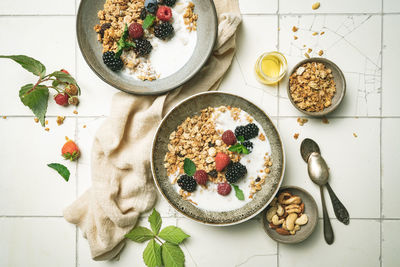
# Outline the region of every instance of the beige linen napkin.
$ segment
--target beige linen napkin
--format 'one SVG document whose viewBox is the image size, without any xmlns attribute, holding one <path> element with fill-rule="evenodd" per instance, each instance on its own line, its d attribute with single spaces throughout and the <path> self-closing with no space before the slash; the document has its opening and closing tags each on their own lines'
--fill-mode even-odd
<svg viewBox="0 0 400 267">
<path fill-rule="evenodd" d="M 124 246 L 124 235 L 134 227 L 141 213 L 146 211 L 154 206 L 156 198 L 156 192 L 151 176 L 149 160 L 152 139 L 156 129 L 163 115 L 173 106 L 182 99 L 199 92 L 217 89 L 224 74 L 230 65 L 235 51 L 235 31 L 241 20 L 237 0 L 214 0 L 218 17 L 218 39 L 213 53 L 201 71 L 186 84 L 168 94 L 160 96 L 135 96 L 121 92 L 114 95 L 112 102 L 111 114 L 97 132 L 92 149 L 92 187 L 64 210 L 64 216 L 67 221 L 77 225 L 82 231 L 84 237 L 88 239 L 93 259 L 98 260 L 105 260 L 115 258 Z"/>
</svg>

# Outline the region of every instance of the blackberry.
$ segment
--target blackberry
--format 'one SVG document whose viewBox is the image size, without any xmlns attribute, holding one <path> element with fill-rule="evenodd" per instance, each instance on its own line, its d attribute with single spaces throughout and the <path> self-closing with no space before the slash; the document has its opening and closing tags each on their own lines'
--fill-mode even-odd
<svg viewBox="0 0 400 267">
<path fill-rule="evenodd" d="M 185 174 L 181 176 L 177 181 L 178 184 L 181 188 L 182 189 L 188 192 L 192 192 L 195 191 L 197 184 L 195 180 L 192 176 L 189 176 Z"/>
<path fill-rule="evenodd" d="M 175 5 L 176 1 L 177 0 L 163 0 L 162 3 L 167 6 L 171 7 Z"/>
<path fill-rule="evenodd" d="M 236 183 L 240 178 L 244 177 L 247 172 L 247 171 L 246 167 L 239 162 L 235 162 L 228 165 L 227 170 L 225 175 L 228 182 L 231 183 Z"/>
<path fill-rule="evenodd" d="M 136 39 L 135 42 L 136 46 L 134 50 L 138 55 L 139 56 L 143 56 L 147 55 L 151 52 L 152 48 L 153 48 L 151 44 L 148 40 L 144 39 Z"/>
<path fill-rule="evenodd" d="M 104 53 L 102 58 L 105 65 L 113 71 L 118 71 L 122 69 L 123 65 L 124 65 L 122 60 L 120 58 L 116 58 L 115 55 L 116 54 L 112 51 L 108 51 Z"/>
<path fill-rule="evenodd" d="M 173 34 L 174 30 L 173 26 L 168 22 L 162 22 L 164 23 L 157 24 L 154 28 L 154 33 L 157 38 L 165 40 Z"/>
<path fill-rule="evenodd" d="M 245 141 L 241 144 L 246 147 L 250 153 L 252 152 L 253 148 L 253 144 L 252 142 L 247 140 L 248 141 Z"/>
<path fill-rule="evenodd" d="M 140 15 L 140 19 L 142 20 L 146 20 L 145 19 L 147 15 L 147 12 L 145 8 L 144 7 L 141 11 Z"/>
<path fill-rule="evenodd" d="M 219 173 L 215 170 L 211 170 L 213 171 L 208 172 L 208 175 L 213 178 L 217 178 L 218 174 Z"/>
<path fill-rule="evenodd" d="M 147 12 L 155 14 L 158 8 L 158 5 L 157 0 L 145 0 L 145 7 L 147 11 Z"/>
<path fill-rule="evenodd" d="M 245 140 L 248 140 L 258 136 L 259 128 L 254 123 L 250 123 L 245 126 L 240 126 L 236 127 L 235 132 L 236 137 L 243 136 Z"/>
</svg>

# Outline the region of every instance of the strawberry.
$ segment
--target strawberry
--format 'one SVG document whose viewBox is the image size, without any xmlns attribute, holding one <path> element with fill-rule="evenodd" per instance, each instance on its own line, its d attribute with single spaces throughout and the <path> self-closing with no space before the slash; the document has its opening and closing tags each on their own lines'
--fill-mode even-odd
<svg viewBox="0 0 400 267">
<path fill-rule="evenodd" d="M 69 72 L 67 70 L 63 69 L 60 70 L 60 71 L 65 73 L 69 75 Z"/>
<path fill-rule="evenodd" d="M 205 185 L 208 180 L 208 176 L 206 172 L 207 171 L 201 170 L 197 170 L 194 175 L 194 179 L 196 180 L 197 184 L 204 185 Z"/>
<path fill-rule="evenodd" d="M 218 152 L 215 158 L 216 169 L 217 171 L 221 171 L 230 163 L 230 159 L 228 155 L 222 152 Z"/>
<path fill-rule="evenodd" d="M 229 183 L 221 183 L 219 184 L 218 185 L 217 190 L 218 194 L 225 196 L 229 194 L 231 191 L 231 187 Z"/>
<path fill-rule="evenodd" d="M 73 140 L 68 140 L 63 146 L 61 152 L 62 152 L 62 156 L 66 159 L 71 159 L 69 160 L 73 161 L 80 157 L 80 152 L 78 147 Z"/>
<path fill-rule="evenodd" d="M 230 145 L 234 145 L 237 141 L 235 134 L 230 130 L 225 131 L 222 135 L 222 140 L 223 140 L 225 144 Z"/>
</svg>

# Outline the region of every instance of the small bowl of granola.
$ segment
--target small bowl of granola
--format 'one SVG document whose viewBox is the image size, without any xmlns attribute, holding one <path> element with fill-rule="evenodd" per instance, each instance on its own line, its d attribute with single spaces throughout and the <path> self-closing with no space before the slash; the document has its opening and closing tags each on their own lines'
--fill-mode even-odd
<svg viewBox="0 0 400 267">
<path fill-rule="evenodd" d="M 292 244 L 301 242 L 308 238 L 313 232 L 318 221 L 318 210 L 317 205 L 313 197 L 308 192 L 301 188 L 294 186 L 283 186 L 269 205 L 262 214 L 262 222 L 265 232 L 275 241 L 288 244 Z"/>
<path fill-rule="evenodd" d="M 290 73 L 287 89 L 288 97 L 295 108 L 306 115 L 317 117 L 324 116 L 334 111 L 342 101 L 344 97 L 346 89 L 346 82 L 343 73 L 336 64 L 331 61 L 324 58 L 310 58 L 301 61 L 297 64 L 294 67 Z"/>
</svg>

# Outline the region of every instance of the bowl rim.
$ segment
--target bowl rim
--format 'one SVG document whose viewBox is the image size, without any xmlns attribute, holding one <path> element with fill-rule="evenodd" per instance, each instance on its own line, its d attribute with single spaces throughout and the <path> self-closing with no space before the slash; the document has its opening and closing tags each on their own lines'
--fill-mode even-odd
<svg viewBox="0 0 400 267">
<path fill-rule="evenodd" d="M 127 88 L 122 87 L 112 83 L 102 76 L 90 63 L 87 53 L 83 48 L 83 37 L 78 30 L 80 26 L 80 21 L 82 17 L 82 6 L 84 2 L 90 0 L 81 0 L 79 4 L 78 10 L 76 15 L 75 26 L 76 33 L 79 49 L 86 63 L 95 74 L 104 82 L 117 89 L 130 94 L 139 95 L 160 95 L 166 93 L 175 89 L 181 86 L 187 82 L 197 74 L 202 68 L 206 63 L 212 54 L 214 50 L 215 46 L 217 42 L 218 32 L 218 19 L 215 6 L 214 1 L 208 0 L 212 7 L 210 11 L 212 14 L 216 22 L 215 25 L 215 33 L 212 37 L 212 44 L 205 55 L 199 63 L 193 70 L 193 71 L 178 83 L 174 87 L 165 89 L 160 91 L 136 92 L 131 91 Z"/>
<path fill-rule="evenodd" d="M 307 58 L 302 60 L 295 65 L 288 74 L 289 80 L 286 87 L 288 97 L 293 106 L 302 113 L 312 117 L 321 117 L 329 114 L 337 109 L 337 108 L 341 103 L 345 95 L 346 91 L 346 82 L 345 77 L 341 69 L 333 62 L 332 61 L 325 58 L 319 57 L 310 57 L 312 58 Z M 294 101 L 290 93 L 290 77 L 299 66 L 309 62 L 315 62 L 328 63 L 334 67 L 338 72 L 340 77 L 337 77 L 343 81 L 343 89 L 341 94 L 336 102 L 332 104 L 330 110 L 325 109 L 325 110 L 318 112 L 311 112 L 303 110 L 297 106 L 297 105 Z"/>
<path fill-rule="evenodd" d="M 207 91 L 205 92 L 197 93 L 182 100 L 172 107 L 165 115 L 157 127 L 156 131 L 153 137 L 151 150 L 150 153 L 150 164 L 152 177 L 155 184 L 159 192 L 168 203 L 172 207 L 187 218 L 192 220 L 203 225 L 216 226 L 225 226 L 236 225 L 244 222 L 254 217 L 263 212 L 273 199 L 279 191 L 284 178 L 285 170 L 286 156 L 283 142 L 280 134 L 277 128 L 273 122 L 270 116 L 267 115 L 266 112 L 253 102 L 245 98 L 235 94 L 231 93 L 216 91 Z M 282 154 L 282 172 L 280 176 L 279 181 L 273 195 L 259 210 L 255 212 L 251 215 L 247 217 L 234 222 L 228 223 L 211 223 L 202 221 L 191 217 L 182 211 L 171 202 L 164 193 L 161 188 L 156 178 L 154 165 L 153 156 L 155 149 L 156 138 L 162 125 L 163 125 L 166 119 L 177 107 L 186 102 L 192 99 L 202 95 L 206 95 L 209 94 L 221 94 L 233 96 L 239 98 L 248 102 L 252 104 L 258 108 L 271 122 L 271 123 L 278 135 L 278 138 L 281 146 Z"/>
<path fill-rule="evenodd" d="M 289 244 L 296 244 L 304 241 L 305 240 L 314 232 L 319 220 L 318 210 L 318 206 L 314 198 L 308 191 L 303 188 L 297 186 L 291 185 L 285 185 L 280 188 L 277 193 L 277 195 L 280 191 L 293 189 L 298 190 L 305 194 L 307 196 L 314 207 L 316 213 L 315 218 L 314 217 L 315 222 L 311 227 L 311 231 L 306 235 L 296 240 L 294 235 L 292 235 L 293 239 L 291 240 L 278 240 L 273 237 L 270 233 L 270 228 L 267 226 L 268 224 L 266 220 L 266 216 L 265 215 L 267 211 L 267 207 L 263 210 L 261 222 L 263 226 L 263 228 L 266 234 L 273 240 L 280 243 Z"/>
</svg>

